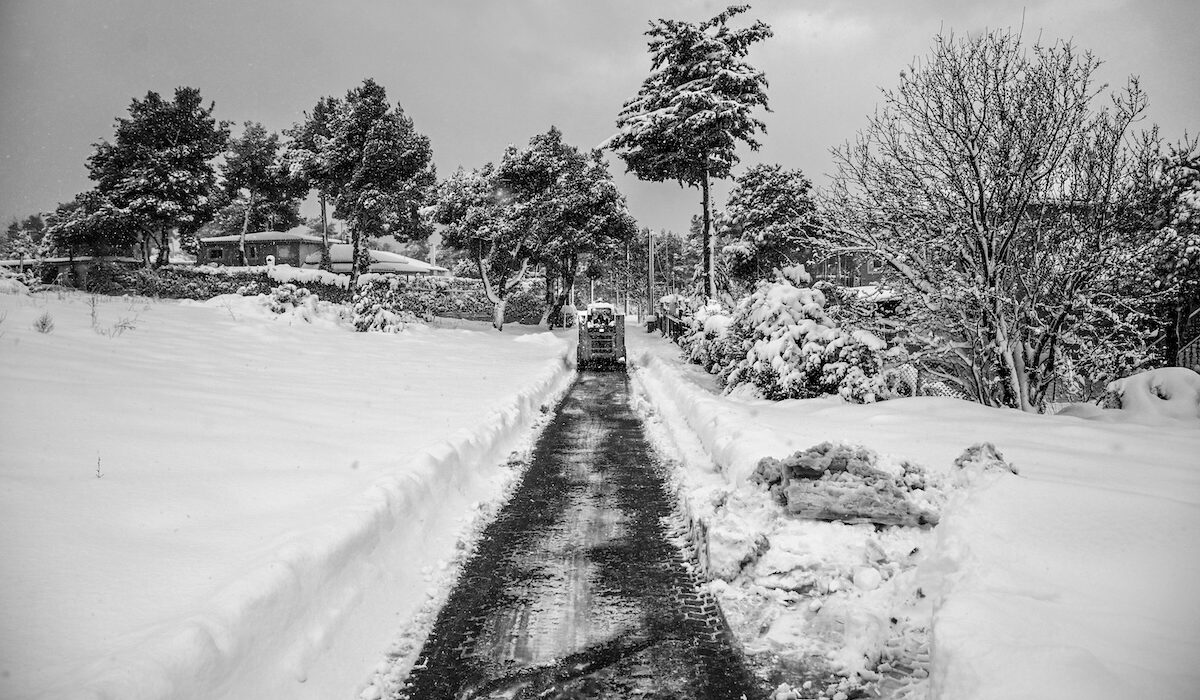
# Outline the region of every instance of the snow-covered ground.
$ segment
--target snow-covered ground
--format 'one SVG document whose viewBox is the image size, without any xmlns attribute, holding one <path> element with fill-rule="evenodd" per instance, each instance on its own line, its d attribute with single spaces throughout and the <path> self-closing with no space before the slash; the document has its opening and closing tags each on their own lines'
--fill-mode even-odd
<svg viewBox="0 0 1200 700">
<path fill-rule="evenodd" d="M 450 321 L 433 328 L 416 325 L 399 334 L 354 333 L 332 306 L 311 304 L 277 316 L 260 299 L 229 296 L 202 303 L 88 296 L 78 293 L 26 295 L 8 281 L 0 291 L 0 616 L 0 697 L 353 698 L 401 630 L 433 594 L 427 581 L 452 553 L 478 510 L 501 493 L 514 474 L 504 465 L 512 451 L 525 449 L 531 430 L 571 377 L 566 337 L 510 325 L 502 335 L 480 324 Z M 54 327 L 44 334 L 33 328 L 45 314 Z"/>
<path fill-rule="evenodd" d="M 730 580 L 714 583 L 731 623 L 749 650 L 820 661 L 849 674 L 872 680 L 881 671 L 890 697 L 956 700 L 1063 698 L 1194 698 L 1200 682 L 1200 595 L 1200 427 L 1194 395 L 1190 411 L 1176 399 L 1170 411 L 1148 414 L 1141 399 L 1127 412 L 1077 411 L 1090 417 L 1031 415 L 949 399 L 924 397 L 853 406 L 835 398 L 773 402 L 718 394 L 713 377 L 679 361 L 676 348 L 654 335 L 630 332 L 636 382 L 652 433 L 678 465 L 677 479 L 690 508 L 708 522 L 712 566 Z M 749 477 L 762 456 L 781 458 L 825 441 L 861 444 L 893 460 L 913 460 L 933 474 L 942 508 L 940 524 L 932 528 L 891 528 L 798 520 L 787 516 Z M 991 441 L 1020 472 L 959 470 L 952 463 L 969 445 Z"/>
<path fill-rule="evenodd" d="M 17 285 L 0 284 L 0 629 L 0 697 L 369 698 L 390 666 L 380 655 L 411 655 L 470 538 L 516 475 L 505 464 L 571 377 L 568 336 L 512 326 L 501 335 L 475 323 L 412 327 L 400 334 L 352 334 L 334 307 L 310 304 L 277 316 L 259 299 L 226 296 L 203 304 L 21 292 Z M 747 649 L 818 662 L 870 681 L 879 672 L 892 698 L 1194 698 L 1200 656 L 1200 427 L 1176 401 L 1173 418 L 1134 411 L 1075 410 L 1073 416 L 1034 416 L 947 399 L 917 398 L 856 407 L 834 399 L 774 403 L 719 395 L 712 377 L 678 360 L 676 347 L 629 326 L 635 386 L 652 435 L 677 463 L 676 479 L 691 511 L 707 521 L 711 562 L 724 578 L 713 584 Z M 826 440 L 863 444 L 889 460 L 910 459 L 931 472 L 930 498 L 942 511 L 936 528 L 881 528 L 789 518 L 749 477 L 762 456 L 782 457 Z M 1020 473 L 957 470 L 952 463 L 970 444 L 993 442 Z M 44 314 L 54 323 L 46 334 L 33 328 Z M 1149 380 L 1135 383 L 1143 395 L 1158 392 Z"/>
</svg>

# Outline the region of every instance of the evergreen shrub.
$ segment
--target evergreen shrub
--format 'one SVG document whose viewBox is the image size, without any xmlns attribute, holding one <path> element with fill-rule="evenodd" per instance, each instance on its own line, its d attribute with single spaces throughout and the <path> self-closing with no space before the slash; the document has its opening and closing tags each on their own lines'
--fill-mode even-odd
<svg viewBox="0 0 1200 700">
<path fill-rule="evenodd" d="M 689 358 L 720 378 L 727 393 L 740 385 L 752 385 L 763 398 L 777 400 L 837 394 L 849 402 L 866 403 L 886 397 L 886 381 L 881 375 L 887 344 L 869 332 L 844 328 L 826 313 L 824 293 L 809 286 L 812 280 L 800 265 L 776 271 L 775 280 L 758 282 L 752 294 L 740 300 L 729 315 L 714 304 L 696 313 L 697 325 L 684 344 Z"/>
</svg>

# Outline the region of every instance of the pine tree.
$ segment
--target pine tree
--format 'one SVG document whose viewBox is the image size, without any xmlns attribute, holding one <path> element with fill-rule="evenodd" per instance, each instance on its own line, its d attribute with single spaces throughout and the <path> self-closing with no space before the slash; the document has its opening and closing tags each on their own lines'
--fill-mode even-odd
<svg viewBox="0 0 1200 700">
<path fill-rule="evenodd" d="M 728 197 L 721 228 L 736 240 L 722 249 L 728 260 L 731 277 L 749 285 L 758 280 L 770 279 L 774 269 L 803 262 L 814 235 L 815 203 L 810 195 L 811 183 L 800 170 L 784 170 L 781 166 L 762 164 L 751 167 L 737 177 Z"/>
<path fill-rule="evenodd" d="M 331 139 L 323 146 L 321 156 L 335 195 L 336 211 L 351 229 L 354 254 L 351 276 L 353 280 L 369 268 L 370 262 L 366 239 L 371 236 L 390 235 L 403 239 L 428 236 L 429 231 L 418 213 L 429 197 L 436 182 L 429 139 L 416 131 L 412 121 L 398 104 L 394 109 L 389 106 L 384 88 L 367 78 L 361 86 L 350 90 L 330 119 Z"/>
<path fill-rule="evenodd" d="M 555 127 L 532 138 L 525 149 L 509 146 L 497 167 L 490 163 L 471 172 L 460 170 L 440 185 L 434 220 L 445 227 L 442 233 L 445 244 L 468 250 L 483 281 L 485 291 L 494 308 L 493 326 L 502 330 L 505 306 L 510 295 L 519 289 L 529 269 L 541 265 L 547 272 L 547 305 L 560 312 L 585 255 L 607 256 L 636 229 L 599 150 L 585 153 L 563 141 L 561 132 Z M 561 282 L 559 295 L 551 301 L 549 291 L 554 278 Z"/>
<path fill-rule="evenodd" d="M 89 176 L 97 182 L 96 191 L 107 202 L 137 223 L 144 262 L 149 266 L 151 245 L 158 246 L 157 264 L 165 263 L 168 255 L 170 234 L 197 229 L 211 214 L 211 200 L 216 188 L 216 176 L 213 161 L 223 150 L 228 139 L 228 123 L 213 119 L 214 104 L 204 108 L 199 90 L 181 86 L 175 90 L 174 100 L 167 101 L 151 90 L 143 100 L 132 100 L 128 118 L 117 118 L 114 142 L 100 141 L 88 161 Z"/>
<path fill-rule="evenodd" d="M 336 186 L 327 159 L 328 153 L 327 149 L 333 138 L 332 125 L 333 117 L 342 107 L 339 99 L 332 97 L 322 97 L 316 104 L 311 113 L 306 113 L 304 121 L 295 125 L 286 132 L 289 139 L 284 158 L 288 164 L 292 176 L 301 179 L 309 188 L 317 190 L 320 209 L 320 227 L 323 241 L 321 269 L 328 270 L 332 269 L 329 251 L 329 226 L 326 202 L 334 196 Z"/>
<path fill-rule="evenodd" d="M 61 204 L 47 219 L 45 236 L 40 249 L 41 253 L 73 258 L 80 255 L 108 255 L 126 250 L 136 244 L 142 231 L 142 225 L 129 210 L 115 205 L 97 190 L 93 189 L 75 196 L 73 201 Z"/>
<path fill-rule="evenodd" d="M 298 206 L 305 184 L 303 180 L 293 177 L 279 156 L 279 136 L 274 133 L 268 133 L 259 122 L 246 122 L 243 135 L 231 141 L 223 170 L 225 194 L 234 200 L 235 207 L 242 210 L 239 245 L 242 265 L 246 265 L 245 237 L 259 210 L 281 210 L 289 214 L 284 222 L 290 224 L 299 220 Z"/>
<path fill-rule="evenodd" d="M 627 168 L 640 179 L 661 182 L 670 179 L 702 190 L 703 294 L 716 297 L 715 254 L 710 195 L 710 180 L 727 178 L 739 160 L 735 152 L 739 141 L 757 151 L 756 133 L 766 126 L 752 114 L 756 107 L 768 108 L 765 75 L 745 60 L 751 45 L 773 35 L 769 26 L 758 20 L 748 28 L 732 29 L 727 24 L 731 18 L 748 10 L 749 6 L 733 6 L 701 24 L 659 18 L 647 32 L 652 69 L 635 98 L 626 103 L 617 119 L 618 134 L 607 143 L 625 161 Z"/>
</svg>

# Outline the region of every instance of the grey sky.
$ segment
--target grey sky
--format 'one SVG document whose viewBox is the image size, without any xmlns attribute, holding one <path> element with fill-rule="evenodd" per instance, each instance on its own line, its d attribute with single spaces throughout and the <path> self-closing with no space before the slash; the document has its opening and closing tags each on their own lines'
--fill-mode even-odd
<svg viewBox="0 0 1200 700">
<path fill-rule="evenodd" d="M 652 18 L 705 19 L 732 3 L 672 0 L 505 0 L 253 2 L 249 0 L 0 0 L 0 216 L 5 221 L 44 211 L 90 187 L 84 164 L 94 142 L 111 137 L 114 118 L 125 115 L 130 101 L 152 89 L 169 96 L 179 84 L 197 87 L 223 120 L 260 121 L 270 130 L 286 129 L 323 95 L 340 95 L 367 76 L 376 78 L 431 139 L 440 175 L 498 158 L 504 147 L 557 125 L 571 144 L 593 147 L 611 134 L 621 104 L 634 95 L 649 66 L 643 33 Z M 1023 25 L 1027 40 L 1071 38 L 1106 62 L 1102 76 L 1114 85 L 1137 73 L 1150 97 L 1150 116 L 1171 140 L 1200 129 L 1200 39 L 1200 1 L 994 0 L 979 2 L 877 0 L 795 2 L 758 0 L 748 16 L 769 22 L 776 36 L 752 50 L 751 59 L 767 72 L 772 112 L 763 116 L 769 129 L 758 154 L 742 149 L 743 164 L 765 161 L 802 169 L 819 184 L 831 167 L 827 149 L 852 137 L 879 99 L 879 87 L 894 87 L 899 71 L 927 50 L 940 28 L 962 32 Z M 620 174 L 633 213 L 642 225 L 683 231 L 698 208 L 698 194 L 669 183 L 642 183 Z"/>
</svg>

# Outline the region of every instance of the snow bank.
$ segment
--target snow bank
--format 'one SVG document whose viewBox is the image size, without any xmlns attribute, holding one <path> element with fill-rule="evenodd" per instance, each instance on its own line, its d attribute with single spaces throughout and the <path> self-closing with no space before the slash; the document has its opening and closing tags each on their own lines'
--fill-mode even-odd
<svg viewBox="0 0 1200 700">
<path fill-rule="evenodd" d="M 945 398 L 922 397 L 855 406 L 832 398 L 772 402 L 720 395 L 677 358 L 678 350 L 653 336 L 629 334 L 636 383 L 660 443 L 675 451 L 683 482 L 707 519 L 714 555 L 742 572 L 715 584 L 728 617 L 748 649 L 814 659 L 883 689 L 885 697 L 946 699 L 1191 697 L 1200 680 L 1200 602 L 1191 585 L 1200 575 L 1200 461 L 1200 430 L 1182 421 L 1095 423 L 1068 416 L 1038 416 Z M 914 461 L 944 480 L 947 503 L 935 529 L 875 527 L 788 519 L 748 477 L 758 457 L 781 457 L 826 441 L 864 445 L 884 455 Z M 959 470 L 953 464 L 969 445 L 992 442 L 1020 472 Z M 1172 379 L 1156 385 L 1174 397 L 1192 381 Z M 1127 383 L 1126 390 L 1154 394 L 1154 378 Z"/>
<path fill-rule="evenodd" d="M 8 315 L 0 341 L 0 560 L 0 697 L 156 698 L 348 697 L 363 687 L 393 640 L 428 598 L 426 572 L 454 555 L 466 515 L 501 494 L 512 473 L 502 465 L 571 377 L 566 338 L 516 342 L 521 334 L 429 328 L 392 335 L 353 333 L 334 317 L 273 314 L 254 298 L 234 297 L 199 304 L 67 295 L 0 296 L 0 315 Z M 35 333 L 32 320 L 45 312 L 56 321 L 51 333 Z"/>
<path fill-rule="evenodd" d="M 1178 367 L 1168 367 L 1148 371 L 1111 382 L 1106 389 L 1120 399 L 1120 409 L 1143 416 L 1195 421 L 1200 419 L 1200 374 L 1188 368 Z"/>
</svg>

